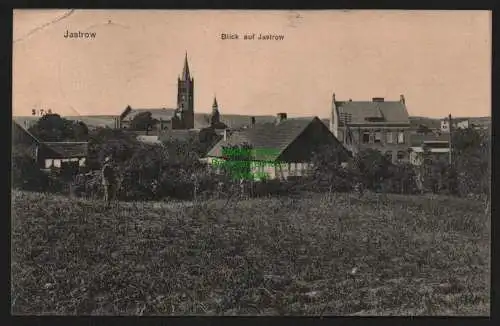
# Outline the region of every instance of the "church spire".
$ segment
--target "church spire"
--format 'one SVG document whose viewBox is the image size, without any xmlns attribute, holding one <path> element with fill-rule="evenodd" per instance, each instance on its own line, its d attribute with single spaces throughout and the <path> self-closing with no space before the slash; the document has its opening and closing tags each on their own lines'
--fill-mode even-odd
<svg viewBox="0 0 500 326">
<path fill-rule="evenodd" d="M 188 64 L 187 51 L 186 51 L 185 55 L 184 68 L 183 66 L 182 80 L 190 80 L 191 78 Z"/>
<path fill-rule="evenodd" d="M 215 94 L 214 96 L 214 101 L 212 107 L 213 110 L 218 110 L 218 105 L 217 100 Z"/>
</svg>

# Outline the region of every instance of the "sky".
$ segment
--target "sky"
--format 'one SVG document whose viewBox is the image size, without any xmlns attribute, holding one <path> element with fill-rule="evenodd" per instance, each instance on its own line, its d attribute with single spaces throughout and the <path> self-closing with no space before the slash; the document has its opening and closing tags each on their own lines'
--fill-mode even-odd
<svg viewBox="0 0 500 326">
<path fill-rule="evenodd" d="M 371 100 L 374 96 L 397 101 L 403 93 L 410 116 L 444 117 L 450 113 L 455 116 L 491 116 L 491 13 L 487 11 L 386 11 L 360 10 L 284 11 L 239 11 L 110 10 L 15 10 L 13 32 L 13 116 L 31 115 L 31 109 L 49 109 L 61 115 L 117 115 L 128 105 L 138 108 L 175 108 L 177 98 L 177 78 L 181 74 L 186 51 L 194 81 L 195 112 L 209 113 L 215 96 L 222 114 L 270 115 L 285 111 L 289 116 L 308 116 L 329 117 L 333 92 L 338 100 Z M 284 34 L 283 40 L 242 40 L 243 34 Z M 95 39 L 64 38 L 66 32 L 95 32 Z M 239 40 L 221 40 L 221 33 L 238 33 Z"/>
</svg>

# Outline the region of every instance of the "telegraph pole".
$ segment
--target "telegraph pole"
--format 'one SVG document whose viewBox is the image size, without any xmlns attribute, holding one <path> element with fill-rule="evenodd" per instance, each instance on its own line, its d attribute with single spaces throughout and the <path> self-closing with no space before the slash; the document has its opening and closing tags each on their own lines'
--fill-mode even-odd
<svg viewBox="0 0 500 326">
<path fill-rule="evenodd" d="M 452 124 L 452 119 L 451 112 L 448 117 L 449 125 L 449 164 L 451 167 L 452 163 L 452 131 L 453 129 Z"/>
<path fill-rule="evenodd" d="M 449 123 L 449 163 L 447 180 L 448 182 L 448 192 L 452 191 L 451 186 L 452 188 L 452 182 L 451 177 L 453 174 L 452 169 L 453 171 L 452 151 L 452 136 L 453 128 L 451 112 L 448 117 Z"/>
</svg>

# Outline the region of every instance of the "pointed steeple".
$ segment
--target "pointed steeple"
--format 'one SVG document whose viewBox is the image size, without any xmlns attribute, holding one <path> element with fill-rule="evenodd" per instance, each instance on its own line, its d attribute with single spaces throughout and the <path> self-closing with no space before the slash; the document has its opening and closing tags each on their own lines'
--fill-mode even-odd
<svg viewBox="0 0 500 326">
<path fill-rule="evenodd" d="M 217 100 L 215 94 L 214 97 L 214 101 L 212 107 L 212 113 L 210 118 L 210 122 L 211 126 L 215 126 L 220 123 L 220 112 L 219 112 Z"/>
<path fill-rule="evenodd" d="M 213 110 L 217 110 L 218 109 L 218 105 L 217 100 L 215 94 L 214 97 L 214 101 L 212 107 Z"/>
<path fill-rule="evenodd" d="M 184 65 L 182 75 L 182 80 L 190 80 L 191 78 L 188 63 L 187 54 L 187 50 L 185 54 L 185 58 Z"/>
</svg>

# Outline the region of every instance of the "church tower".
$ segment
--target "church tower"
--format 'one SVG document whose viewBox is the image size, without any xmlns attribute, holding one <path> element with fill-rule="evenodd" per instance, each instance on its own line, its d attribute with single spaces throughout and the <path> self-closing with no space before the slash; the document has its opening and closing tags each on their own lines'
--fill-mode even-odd
<svg viewBox="0 0 500 326">
<path fill-rule="evenodd" d="M 212 107 L 212 111 L 210 119 L 210 123 L 213 127 L 214 126 L 220 123 L 220 114 L 216 97 L 214 95 L 214 101 Z"/>
<path fill-rule="evenodd" d="M 181 120 L 181 129 L 190 129 L 194 128 L 194 78 L 191 78 L 188 62 L 187 56 L 187 52 L 186 52 L 182 76 L 178 77 L 178 87 L 177 110 L 179 111 Z"/>
</svg>

